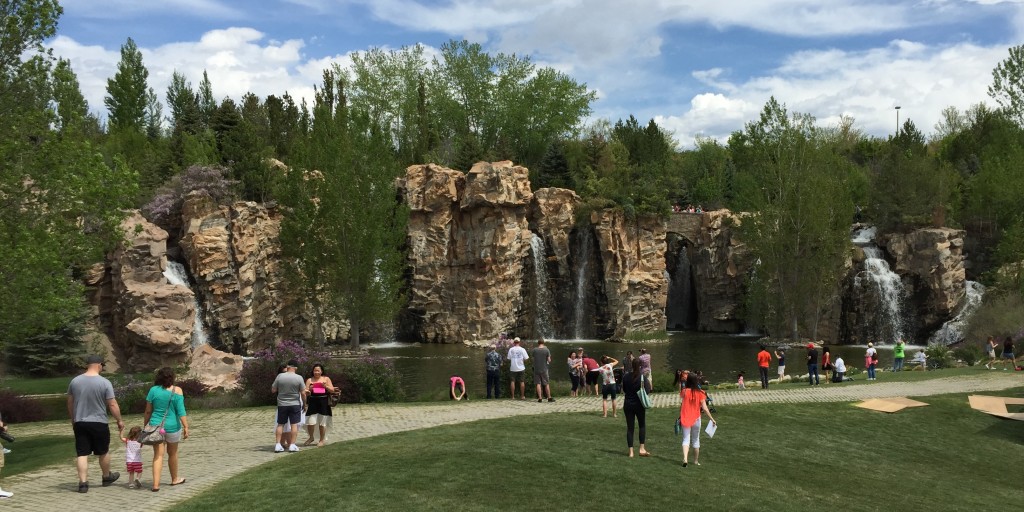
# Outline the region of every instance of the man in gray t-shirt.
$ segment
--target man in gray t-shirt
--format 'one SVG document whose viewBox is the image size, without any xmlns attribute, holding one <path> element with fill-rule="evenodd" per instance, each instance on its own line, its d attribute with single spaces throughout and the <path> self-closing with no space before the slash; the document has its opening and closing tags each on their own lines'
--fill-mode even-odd
<svg viewBox="0 0 1024 512">
<path fill-rule="evenodd" d="M 283 428 L 286 423 L 291 424 L 288 440 L 288 450 L 292 452 L 300 451 L 295 443 L 297 438 L 306 392 L 304 380 L 296 374 L 297 364 L 296 360 L 291 360 L 287 364 L 284 372 L 278 374 L 272 385 L 272 392 L 277 394 L 278 411 L 277 416 L 277 425 L 275 431 L 276 445 L 274 451 L 278 453 L 283 452 L 284 448 L 282 444 Z"/>
<path fill-rule="evenodd" d="M 97 355 L 91 355 L 86 358 L 87 371 L 71 380 L 68 388 L 67 409 L 72 421 L 77 456 L 76 465 L 79 482 L 79 492 L 83 493 L 88 492 L 87 471 L 89 454 L 94 454 L 98 456 L 102 474 L 102 486 L 108 486 L 119 478 L 119 473 L 110 471 L 110 456 L 109 452 L 110 436 L 107 413 L 108 408 L 116 420 L 119 432 L 125 428 L 111 382 L 99 374 L 104 364 L 103 358 Z"/>
<path fill-rule="evenodd" d="M 549 402 L 555 402 L 550 393 L 549 374 L 549 365 L 551 361 L 551 357 L 549 349 L 545 346 L 543 338 L 539 338 L 537 347 L 533 349 L 531 356 L 534 368 L 534 379 L 536 386 L 538 402 L 542 402 L 545 395 Z"/>
</svg>

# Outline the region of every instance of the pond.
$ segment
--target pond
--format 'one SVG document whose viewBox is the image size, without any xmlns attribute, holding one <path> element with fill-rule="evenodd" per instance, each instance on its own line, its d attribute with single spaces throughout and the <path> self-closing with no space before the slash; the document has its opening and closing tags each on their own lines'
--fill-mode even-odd
<svg viewBox="0 0 1024 512">
<path fill-rule="evenodd" d="M 688 332 L 670 332 L 668 342 L 644 344 L 640 343 L 617 343 L 598 340 L 547 340 L 552 356 L 551 372 L 552 394 L 565 395 L 571 387 L 566 362 L 570 353 L 581 347 L 591 356 L 607 355 L 623 361 L 627 350 L 637 354 L 640 348 L 646 348 L 652 356 L 652 364 L 656 372 L 673 372 L 677 368 L 703 371 L 710 383 L 735 382 L 737 371 L 744 370 L 747 382 L 756 384 L 758 379 L 756 354 L 759 350 L 757 337 Z M 447 392 L 448 378 L 454 373 L 466 379 L 471 396 L 482 396 L 485 392 L 485 372 L 483 360 L 486 350 L 458 344 L 389 343 L 366 345 L 371 354 L 391 360 L 400 374 L 406 395 L 413 398 L 444 396 Z M 833 360 L 840 353 L 849 366 L 863 367 L 863 357 L 866 347 L 853 345 L 840 346 L 832 345 Z M 801 348 L 788 350 L 787 375 L 806 374 L 806 350 Z M 879 368 L 891 368 L 893 359 L 891 347 L 879 347 Z M 907 358 L 922 347 L 907 346 Z M 523 340 L 528 351 L 535 347 L 534 340 Z M 773 359 L 770 375 L 775 378 L 777 369 Z M 528 361 L 527 371 L 533 371 Z"/>
</svg>

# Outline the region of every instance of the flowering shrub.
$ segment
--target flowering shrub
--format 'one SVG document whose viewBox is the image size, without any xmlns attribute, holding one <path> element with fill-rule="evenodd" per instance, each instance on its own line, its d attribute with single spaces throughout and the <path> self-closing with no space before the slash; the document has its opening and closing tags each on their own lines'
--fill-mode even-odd
<svg viewBox="0 0 1024 512">
<path fill-rule="evenodd" d="M 200 398 L 206 396 L 209 391 L 209 387 L 196 378 L 176 379 L 175 385 L 181 388 L 183 393 L 186 398 Z"/>
<path fill-rule="evenodd" d="M 206 191 L 216 203 L 222 204 L 232 199 L 235 195 L 234 188 L 238 182 L 227 178 L 230 173 L 230 169 L 220 166 L 207 166 L 193 165 L 183 171 L 157 190 L 152 200 L 142 208 L 147 218 L 159 225 L 166 223 L 168 219 L 179 214 L 185 197 L 192 191 Z"/>
<path fill-rule="evenodd" d="M 311 365 L 327 360 L 328 356 L 326 352 L 308 349 L 295 341 L 285 340 L 272 347 L 255 352 L 252 359 L 245 360 L 239 379 L 241 389 L 252 397 L 255 404 L 260 405 L 271 405 L 276 403 L 276 397 L 271 391 L 271 387 L 280 367 L 292 359 L 298 362 L 300 375 L 307 375 Z"/>
<path fill-rule="evenodd" d="M 46 413 L 41 403 L 35 399 L 23 396 L 10 390 L 0 390 L 0 412 L 5 423 L 21 423 L 39 421 L 46 419 Z"/>
<path fill-rule="evenodd" d="M 335 384 L 340 386 L 345 382 L 355 389 L 351 392 L 342 387 L 342 402 L 354 401 L 363 402 L 389 402 L 398 400 L 401 396 L 400 376 L 389 359 L 373 356 L 365 356 L 358 359 L 348 361 L 344 364 L 342 380 L 334 379 Z"/>
<path fill-rule="evenodd" d="M 150 382 L 139 381 L 134 375 L 127 375 L 114 385 L 115 396 L 122 413 L 142 413 L 145 411 L 146 399 L 149 389 L 154 385 Z"/>
</svg>

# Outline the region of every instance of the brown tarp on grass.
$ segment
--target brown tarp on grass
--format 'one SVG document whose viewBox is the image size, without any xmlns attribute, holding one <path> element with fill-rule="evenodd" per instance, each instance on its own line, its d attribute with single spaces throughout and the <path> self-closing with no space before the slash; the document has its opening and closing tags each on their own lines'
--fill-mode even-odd
<svg viewBox="0 0 1024 512">
<path fill-rule="evenodd" d="M 1024 405 L 1024 398 L 999 397 L 978 395 L 971 395 L 968 397 L 971 408 L 994 416 L 1021 421 L 1024 421 L 1024 412 L 1020 412 L 1012 413 L 1008 411 L 1007 405 Z"/>
<path fill-rule="evenodd" d="M 881 412 L 892 413 L 902 410 L 908 407 L 916 407 L 927 406 L 928 404 L 907 398 L 903 397 L 894 397 L 888 398 L 871 399 L 855 404 L 858 407 Z"/>
</svg>

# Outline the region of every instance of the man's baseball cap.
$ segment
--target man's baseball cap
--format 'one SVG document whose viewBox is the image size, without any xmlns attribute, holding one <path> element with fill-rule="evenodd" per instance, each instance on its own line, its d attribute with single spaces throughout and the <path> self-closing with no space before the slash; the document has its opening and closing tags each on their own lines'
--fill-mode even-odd
<svg viewBox="0 0 1024 512">
<path fill-rule="evenodd" d="M 99 364 L 105 364 L 103 357 L 93 354 L 86 357 L 85 363 L 86 365 Z"/>
<path fill-rule="evenodd" d="M 808 343 L 807 348 L 809 349 L 813 349 L 815 347 L 813 343 Z"/>
<path fill-rule="evenodd" d="M 515 337 L 513 341 L 513 343 L 520 343 L 521 341 L 519 337 Z"/>
<path fill-rule="evenodd" d="M 298 368 L 298 363 L 296 360 L 292 359 L 293 360 L 289 360 L 286 365 L 287 367 Z"/>
</svg>

